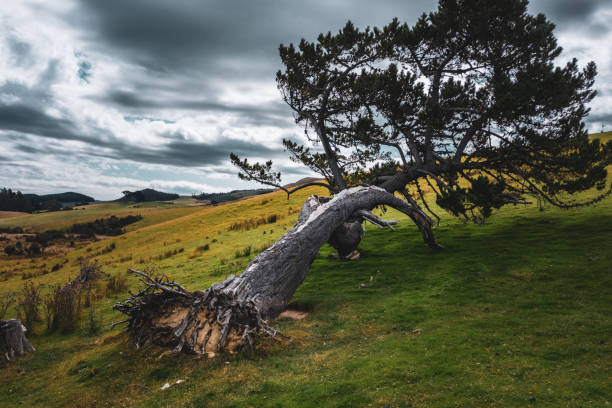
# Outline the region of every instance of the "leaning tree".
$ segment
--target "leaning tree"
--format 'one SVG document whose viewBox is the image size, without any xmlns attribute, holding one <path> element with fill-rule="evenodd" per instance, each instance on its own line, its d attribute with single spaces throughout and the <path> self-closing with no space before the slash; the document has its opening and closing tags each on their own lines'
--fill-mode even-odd
<svg viewBox="0 0 612 408">
<path fill-rule="evenodd" d="M 321 181 L 289 189 L 280 185 L 281 174 L 274 171 L 272 162 L 256 163 L 231 155 L 241 178 L 275 186 L 289 194 L 312 184 L 326 187 L 329 197 L 312 196 L 305 201 L 295 226 L 273 245 L 253 259 L 244 272 L 202 291 L 191 292 L 174 282 L 140 273 L 143 289 L 114 308 L 128 315 L 128 330 L 139 345 L 151 342 L 199 354 L 252 347 L 258 333 L 276 335 L 265 321 L 282 312 L 307 273 L 320 247 L 328 241 L 343 256 L 351 256 L 363 237 L 362 221 L 366 220 L 383 227 L 393 225 L 370 212 L 381 204 L 400 210 L 417 225 L 426 243 L 434 250 L 441 249 L 432 232 L 435 215 L 427 199 L 459 218 L 481 223 L 496 209 L 508 204 L 526 203 L 525 196 L 563 209 L 593 204 L 611 193 L 612 186 L 606 188 L 606 166 L 611 163 L 612 146 L 589 140 L 583 121 L 589 110 L 586 105 L 597 94 L 592 88 L 597 70 L 592 62 L 580 69 L 575 59 L 562 66 L 556 63 L 561 51 L 553 34 L 554 25 L 543 16 L 526 14 L 527 1 L 441 0 L 437 11 L 422 15 L 412 27 L 394 20 L 382 29 L 357 30 L 350 22 L 336 34 L 321 34 L 314 43 L 302 39 L 298 46 L 280 46 L 280 56 L 285 68 L 277 73 L 277 82 L 282 98 L 293 111 L 296 123 L 304 128 L 307 145 L 291 140 L 282 141 L 291 159 L 321 175 Z M 591 189 L 599 191 L 591 201 L 576 201 L 571 194 Z M 425 186 L 434 192 L 425 197 Z"/>
</svg>

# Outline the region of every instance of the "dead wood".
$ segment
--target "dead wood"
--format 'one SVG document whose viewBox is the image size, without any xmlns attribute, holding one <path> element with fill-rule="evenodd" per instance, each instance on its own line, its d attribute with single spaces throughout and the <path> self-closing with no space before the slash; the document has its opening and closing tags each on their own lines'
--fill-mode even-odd
<svg viewBox="0 0 612 408">
<path fill-rule="evenodd" d="M 6 359 L 10 360 L 27 352 L 32 352 L 36 350 L 32 347 L 25 335 L 26 327 L 17 319 L 11 319 L 9 320 L 0 320 L 0 349 L 3 352 Z"/>
<path fill-rule="evenodd" d="M 375 206 L 384 205 L 397 209 L 413 219 L 431 226 L 432 222 L 421 210 L 381 188 L 372 186 L 361 186 L 341 191 L 332 198 L 315 196 L 309 197 L 303 205 L 295 226 L 270 247 L 255 257 L 240 276 L 231 276 L 223 282 L 213 284 L 208 290 L 191 292 L 164 276 L 152 277 L 141 271 L 130 270 L 138 275 L 143 286 L 141 290 L 123 302 L 117 303 L 113 308 L 129 316 L 123 322 L 128 324 L 128 331 L 139 347 L 150 342 L 156 344 L 173 348 L 175 352 L 186 352 L 212 355 L 221 350 L 233 352 L 245 349 L 253 350 L 259 336 L 277 338 L 280 334 L 263 320 L 275 317 L 285 310 L 293 294 L 305 278 L 322 245 L 327 242 L 338 245 L 342 256 L 353 254 L 363 235 L 362 220 L 366 219 L 379 225 L 391 227 L 396 222 L 383 220 L 370 212 Z"/>
</svg>

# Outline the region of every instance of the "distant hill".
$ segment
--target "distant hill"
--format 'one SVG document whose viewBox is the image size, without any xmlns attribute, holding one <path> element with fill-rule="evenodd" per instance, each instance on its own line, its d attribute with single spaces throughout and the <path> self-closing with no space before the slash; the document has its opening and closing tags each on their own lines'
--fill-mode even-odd
<svg viewBox="0 0 612 408">
<path fill-rule="evenodd" d="M 53 200 L 55 200 L 61 203 L 87 203 L 96 201 L 94 198 L 86 195 L 74 192 L 65 192 L 63 193 L 59 193 L 43 195 L 31 194 L 24 194 L 23 196 L 28 199 L 29 199 L 34 203 L 44 203 Z"/>
<path fill-rule="evenodd" d="M 206 200 L 211 202 L 211 204 L 218 204 L 218 203 L 234 201 L 248 197 L 258 195 L 265 194 L 274 191 L 274 189 L 253 189 L 251 190 L 235 190 L 225 193 L 202 193 L 199 195 L 193 195 L 194 198 L 200 200 Z"/>
<path fill-rule="evenodd" d="M 30 194 L 22 194 L 19 190 L 14 191 L 6 188 L 0 188 L 0 211 L 15 211 L 29 213 L 42 210 L 49 211 L 56 211 L 64 209 L 70 209 L 75 205 L 83 205 L 95 201 L 94 198 L 79 193 L 71 192 L 44 195 Z"/>
<path fill-rule="evenodd" d="M 119 199 L 113 201 L 118 202 L 138 202 L 161 201 L 165 201 L 174 200 L 179 198 L 179 194 L 168 193 L 157 191 L 153 189 L 144 189 L 142 190 L 133 192 L 127 191 L 123 192 L 124 196 Z"/>
<path fill-rule="evenodd" d="M 284 186 L 283 187 L 287 189 L 291 189 L 305 184 L 314 182 L 321 181 L 325 182 L 325 180 L 322 180 L 321 177 L 305 177 L 293 183 L 288 184 Z"/>
</svg>

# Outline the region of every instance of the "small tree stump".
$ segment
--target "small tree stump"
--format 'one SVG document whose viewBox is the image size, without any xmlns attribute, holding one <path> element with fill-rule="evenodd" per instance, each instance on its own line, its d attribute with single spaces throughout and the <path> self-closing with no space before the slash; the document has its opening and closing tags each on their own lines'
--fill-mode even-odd
<svg viewBox="0 0 612 408">
<path fill-rule="evenodd" d="M 6 359 L 10 360 L 17 356 L 23 355 L 27 352 L 32 352 L 36 349 L 30 344 L 25 335 L 27 330 L 20 320 L 16 319 L 11 319 L 9 320 L 0 320 L 0 348 L 4 354 Z"/>
</svg>

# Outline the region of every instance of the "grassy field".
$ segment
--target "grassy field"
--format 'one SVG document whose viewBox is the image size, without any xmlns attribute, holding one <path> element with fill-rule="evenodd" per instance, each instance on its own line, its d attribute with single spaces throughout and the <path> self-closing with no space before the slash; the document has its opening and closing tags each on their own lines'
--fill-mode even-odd
<svg viewBox="0 0 612 408">
<path fill-rule="evenodd" d="M 108 202 L 96 203 L 76 208 L 70 211 L 64 211 L 30 214 L 18 213 L 18 217 L 10 217 L 0 214 L 0 228 L 7 227 L 21 227 L 30 231 L 39 232 L 51 229 L 63 229 L 75 223 L 89 222 L 99 218 L 103 218 L 111 215 L 122 216 L 142 214 L 140 215 L 149 215 L 136 228 L 175 218 L 192 213 L 198 210 L 197 206 L 191 205 L 193 200 L 178 200 L 174 202 L 156 202 L 133 204 Z"/>
<path fill-rule="evenodd" d="M 447 250 L 434 254 L 424 245 L 415 227 L 404 217 L 390 210 L 383 217 L 401 220 L 396 232 L 368 227 L 357 262 L 328 259 L 332 249 L 326 245 L 292 301 L 311 311 L 304 320 L 279 319 L 271 323 L 293 340 L 281 345 L 266 344 L 254 354 L 226 355 L 210 360 L 187 355 L 173 355 L 153 345 L 137 350 L 121 329 L 109 330 L 110 323 L 123 317 L 111 309 L 113 303 L 126 297 L 126 292 L 104 297 L 95 305 L 104 328 L 98 336 L 89 335 L 84 327 L 72 334 L 46 334 L 42 321 L 29 337 L 37 352 L 0 366 L 0 406 L 81 407 L 97 406 L 154 407 L 351 407 L 355 406 L 390 407 L 507 407 L 530 406 L 571 407 L 605 407 L 612 403 L 610 380 L 612 373 L 612 198 L 593 207 L 564 211 L 549 208 L 542 212 L 535 206 L 502 208 L 483 226 L 464 224 L 446 215 L 434 232 Z M 77 274 L 79 257 L 97 259 L 109 275 L 123 274 L 128 267 L 163 271 L 190 289 L 203 289 L 233 273 L 239 272 L 258 251 L 281 236 L 296 220 L 299 207 L 307 195 L 324 192 L 315 188 L 304 190 L 287 202 L 285 194 L 273 193 L 215 207 L 132 207 L 109 203 L 81 211 L 94 218 L 108 214 L 141 213 L 144 219 L 129 226 L 130 232 L 57 256 L 32 260 L 0 257 L 0 295 L 22 288 L 24 276 L 61 262 L 62 268 L 32 279 L 47 285 L 64 281 Z M 40 229 L 73 223 L 76 211 L 1 219 L 0 224 Z M 246 231 L 229 231 L 231 223 L 276 214 L 279 221 Z M 253 248 L 249 257 L 235 257 L 249 245 Z M 129 276 L 130 288 L 137 288 L 137 280 Z M 183 380 L 164 391 L 161 386 Z M 115 249 L 104 253 L 111 242 Z"/>
</svg>

